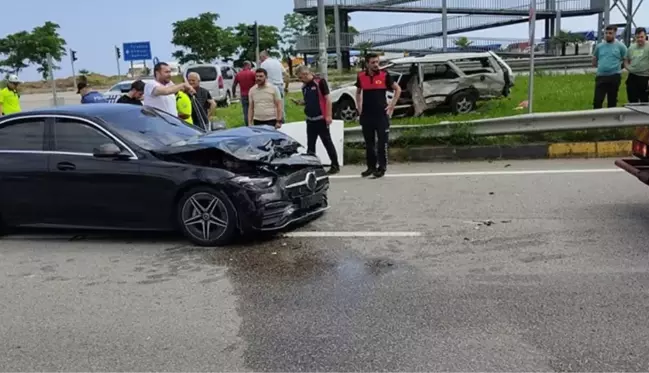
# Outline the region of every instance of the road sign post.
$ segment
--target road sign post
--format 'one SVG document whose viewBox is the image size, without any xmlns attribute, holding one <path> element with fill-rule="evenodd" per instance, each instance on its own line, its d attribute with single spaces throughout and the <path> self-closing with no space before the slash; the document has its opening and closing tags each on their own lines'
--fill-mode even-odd
<svg viewBox="0 0 649 373">
<path fill-rule="evenodd" d="M 533 113 L 533 104 L 534 82 L 534 75 L 535 41 L 536 11 L 536 0 L 531 0 L 529 12 L 529 35 L 530 41 L 529 46 L 530 50 L 529 71 L 528 99 L 528 111 L 530 114 Z"/>
</svg>

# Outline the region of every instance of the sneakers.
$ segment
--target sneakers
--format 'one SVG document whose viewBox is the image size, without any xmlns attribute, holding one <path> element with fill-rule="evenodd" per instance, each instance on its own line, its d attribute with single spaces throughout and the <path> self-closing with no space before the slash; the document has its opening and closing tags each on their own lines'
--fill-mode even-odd
<svg viewBox="0 0 649 373">
<path fill-rule="evenodd" d="M 338 166 L 331 166 L 328 172 L 327 171 L 327 175 L 332 175 L 336 174 L 340 172 L 340 167 Z"/>
<path fill-rule="evenodd" d="M 368 168 L 368 169 L 364 171 L 361 173 L 361 177 L 365 178 L 366 177 L 373 175 L 376 171 L 375 169 Z"/>
</svg>

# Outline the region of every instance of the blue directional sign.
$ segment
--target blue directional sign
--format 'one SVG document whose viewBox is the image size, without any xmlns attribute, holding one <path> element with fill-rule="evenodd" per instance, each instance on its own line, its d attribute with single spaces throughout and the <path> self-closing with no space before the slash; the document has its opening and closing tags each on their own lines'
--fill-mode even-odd
<svg viewBox="0 0 649 373">
<path fill-rule="evenodd" d="M 131 61 L 140 61 L 149 60 L 152 58 L 151 47 L 150 42 L 141 42 L 123 43 L 123 51 L 124 61 L 128 62 Z"/>
</svg>

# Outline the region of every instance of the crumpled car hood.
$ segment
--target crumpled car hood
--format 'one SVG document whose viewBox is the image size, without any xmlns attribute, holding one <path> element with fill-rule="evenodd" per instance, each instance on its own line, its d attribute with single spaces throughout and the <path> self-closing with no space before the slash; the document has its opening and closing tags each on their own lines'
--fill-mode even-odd
<svg viewBox="0 0 649 373">
<path fill-rule="evenodd" d="M 298 153 L 298 148 L 303 146 L 291 137 L 269 126 L 242 127 L 211 132 L 196 138 L 155 150 L 155 153 L 163 155 L 173 155 L 205 149 L 217 149 L 239 160 L 282 165 L 322 165 L 316 156 Z"/>
</svg>

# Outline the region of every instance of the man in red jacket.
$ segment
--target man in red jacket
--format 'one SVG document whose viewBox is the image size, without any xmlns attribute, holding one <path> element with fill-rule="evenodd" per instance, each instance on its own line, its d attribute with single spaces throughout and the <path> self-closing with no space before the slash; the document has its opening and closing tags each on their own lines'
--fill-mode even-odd
<svg viewBox="0 0 649 373">
<path fill-rule="evenodd" d="M 245 126 L 248 126 L 249 122 L 248 114 L 249 102 L 249 96 L 248 98 L 249 91 L 255 84 L 255 72 L 251 70 L 252 65 L 250 61 L 245 61 L 243 65 L 243 69 L 236 75 L 234 80 L 232 89 L 233 97 L 236 97 L 236 89 L 238 84 L 240 86 L 241 98 L 241 102 L 243 111 L 244 121 Z"/>
</svg>

